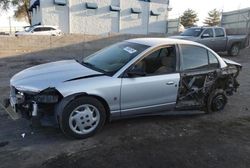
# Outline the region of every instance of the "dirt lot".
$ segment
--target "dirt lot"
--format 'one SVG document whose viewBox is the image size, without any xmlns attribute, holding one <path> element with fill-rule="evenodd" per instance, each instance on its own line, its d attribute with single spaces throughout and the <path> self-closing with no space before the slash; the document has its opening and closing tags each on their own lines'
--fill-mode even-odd
<svg viewBox="0 0 250 168">
<path fill-rule="evenodd" d="M 48 128 L 32 129 L 27 121 L 22 119 L 14 121 L 0 108 L 0 167 L 4 168 L 29 167 L 56 168 L 70 167 L 74 168 L 83 167 L 89 168 L 96 167 L 128 167 L 132 168 L 143 167 L 154 168 L 152 167 L 189 168 L 193 167 L 212 168 L 250 168 L 250 85 L 250 49 L 246 49 L 237 57 L 228 57 L 244 65 L 243 70 L 239 77 L 239 81 L 241 85 L 238 91 L 234 96 L 230 97 L 228 104 L 223 112 L 206 115 L 202 114 L 196 114 L 174 115 L 150 117 L 122 120 L 106 124 L 102 131 L 93 137 L 83 140 L 74 140 L 66 138 L 57 128 Z M 60 49 L 51 51 L 45 51 L 14 57 L 0 59 L 0 99 L 8 95 L 8 90 L 9 80 L 11 76 L 22 69 L 41 63 L 66 58 L 77 55 L 72 47 L 71 51 L 64 53 Z"/>
</svg>

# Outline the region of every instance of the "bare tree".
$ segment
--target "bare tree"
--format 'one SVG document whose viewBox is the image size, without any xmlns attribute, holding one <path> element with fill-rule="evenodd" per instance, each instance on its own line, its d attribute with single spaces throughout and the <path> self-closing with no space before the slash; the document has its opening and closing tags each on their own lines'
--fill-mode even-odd
<svg viewBox="0 0 250 168">
<path fill-rule="evenodd" d="M 28 0 L 0 0 L 0 8 L 7 11 L 12 7 L 16 8 L 14 16 L 16 17 L 14 18 L 21 19 L 26 19 L 31 25 L 31 16 L 29 10 L 30 1 Z"/>
</svg>

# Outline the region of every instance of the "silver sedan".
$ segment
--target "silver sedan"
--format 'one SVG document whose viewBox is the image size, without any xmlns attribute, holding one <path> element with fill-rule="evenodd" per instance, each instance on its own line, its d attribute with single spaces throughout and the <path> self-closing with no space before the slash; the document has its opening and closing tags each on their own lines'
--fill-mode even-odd
<svg viewBox="0 0 250 168">
<path fill-rule="evenodd" d="M 123 118 L 150 115 L 162 115 L 166 114 L 170 111 L 191 110 L 201 110 L 207 113 L 224 110 L 223 109 L 227 102 L 227 96 L 232 95 L 239 85 L 236 79 L 241 68 L 240 64 L 220 57 L 212 50 L 200 44 L 188 41 L 160 38 L 142 38 L 140 39 L 132 39 L 115 44 L 89 56 L 81 60 L 66 60 L 44 64 L 29 68 L 20 72 L 13 76 L 10 82 L 11 86 L 10 98 L 5 100 L 5 107 L 13 110 L 7 110 L 18 114 L 31 120 L 33 124 L 52 125 L 59 125 L 62 131 L 67 135 L 77 138 L 85 138 L 91 136 L 103 126 L 106 121 Z"/>
</svg>

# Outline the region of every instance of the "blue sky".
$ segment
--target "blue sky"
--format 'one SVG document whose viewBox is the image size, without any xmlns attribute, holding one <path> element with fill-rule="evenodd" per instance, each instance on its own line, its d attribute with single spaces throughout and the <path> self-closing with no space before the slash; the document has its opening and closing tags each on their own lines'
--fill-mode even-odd
<svg viewBox="0 0 250 168">
<path fill-rule="evenodd" d="M 218 10 L 228 11 L 245 8 L 250 7 L 250 0 L 170 0 L 170 4 L 173 9 L 172 10 L 169 14 L 169 18 L 176 18 L 180 16 L 187 8 L 189 8 L 193 9 L 198 13 L 200 21 L 199 20 L 198 24 L 201 25 L 208 12 L 209 11 L 215 8 L 220 9 Z M 9 16 L 13 16 L 13 11 L 5 12 L 0 11 L 0 27 L 8 27 L 9 23 Z M 28 24 L 25 22 L 18 22 L 13 18 L 11 19 L 13 27 L 14 26 L 23 26 Z"/>
</svg>

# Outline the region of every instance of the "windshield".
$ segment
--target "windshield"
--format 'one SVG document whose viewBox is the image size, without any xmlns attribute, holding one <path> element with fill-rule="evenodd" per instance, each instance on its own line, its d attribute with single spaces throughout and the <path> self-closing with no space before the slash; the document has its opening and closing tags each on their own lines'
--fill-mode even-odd
<svg viewBox="0 0 250 168">
<path fill-rule="evenodd" d="M 190 28 L 186 30 L 182 33 L 181 32 L 181 36 L 189 36 L 198 37 L 201 33 L 203 29 L 201 28 Z"/>
<path fill-rule="evenodd" d="M 83 65 L 87 66 L 90 68 L 103 72 L 107 74 L 113 74 L 123 67 L 125 65 L 131 60 L 148 48 L 150 47 L 145 45 L 134 43 L 126 42 L 122 42 L 113 45 L 102 50 L 87 57 L 83 60 Z"/>
</svg>

